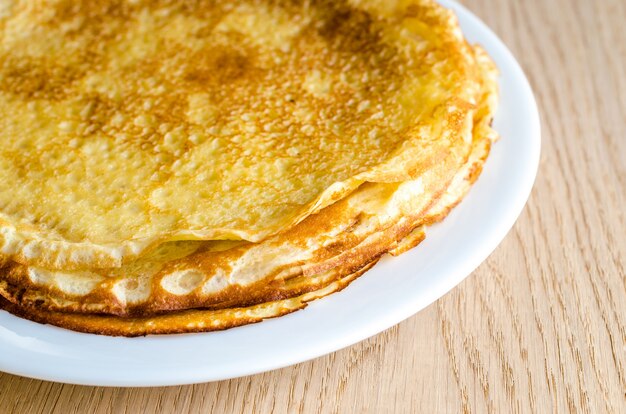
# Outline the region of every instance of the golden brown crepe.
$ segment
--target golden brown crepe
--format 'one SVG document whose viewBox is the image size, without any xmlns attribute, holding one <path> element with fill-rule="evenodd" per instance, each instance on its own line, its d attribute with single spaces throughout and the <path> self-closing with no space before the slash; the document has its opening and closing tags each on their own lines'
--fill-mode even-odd
<svg viewBox="0 0 626 414">
<path fill-rule="evenodd" d="M 22 263 L 57 269 L 117 268 L 164 241 L 238 239 L 257 242 L 292 225 L 349 194 L 364 182 L 395 182 L 414 179 L 453 152 L 446 123 L 450 111 L 469 112 L 481 88 L 472 50 L 462 39 L 451 13 L 427 0 L 381 10 L 375 9 L 376 2 L 342 1 L 201 1 L 197 2 L 60 0 L 43 2 L 9 1 L 0 18 L 0 169 L 0 256 Z"/>
<path fill-rule="evenodd" d="M 202 78 L 202 88 L 210 95 L 226 89 L 241 94 L 203 107 L 196 115 L 219 113 L 197 126 L 210 138 L 190 145 L 176 158 L 159 158 L 156 146 L 165 145 L 131 134 L 123 141 L 112 140 L 99 152 L 85 153 L 65 141 L 76 133 L 61 134 L 39 115 L 20 111 L 5 123 L 12 128 L 0 133 L 0 142 L 12 133 L 24 138 L 26 154 L 35 154 L 41 175 L 16 165 L 16 152 L 0 150 L 0 170 L 13 174 L 13 184 L 0 184 L 0 263 L 0 307 L 26 318 L 86 332 L 128 336 L 223 329 L 276 316 L 304 307 L 306 302 L 341 289 L 375 263 L 385 253 L 400 254 L 422 241 L 425 226 L 442 219 L 462 199 L 480 172 L 496 134 L 490 127 L 497 101 L 496 70 L 486 53 L 463 40 L 454 15 L 430 0 L 393 2 L 361 1 L 335 2 L 262 1 L 193 5 L 162 2 L 116 3 L 107 9 L 103 3 L 79 2 L 66 11 L 60 2 L 30 8 L 18 2 L 1 23 L 5 26 L 63 9 L 70 16 L 82 15 L 117 35 L 103 41 L 102 54 L 108 56 L 122 43 L 130 51 L 128 56 L 113 56 L 107 65 L 87 64 L 87 76 L 96 76 L 103 92 L 152 94 L 142 86 L 147 75 L 137 69 L 139 54 L 159 67 L 181 61 L 175 53 L 162 56 L 170 42 L 182 41 L 197 53 L 215 53 L 214 43 L 224 41 L 232 48 L 254 43 L 255 56 L 272 75 L 257 85 L 257 66 L 240 66 L 241 74 L 215 83 L 212 77 L 229 70 L 229 61 L 211 64 L 215 71 Z M 0 112 L 4 99 L 49 113 L 73 110 L 74 94 L 83 94 L 83 83 L 66 80 L 61 99 L 2 89 L 5 73 L 0 78 Z M 283 106 L 270 116 L 294 125 L 305 119 L 314 129 L 300 129 L 269 139 L 265 115 L 249 118 L 260 124 L 247 130 L 246 118 L 234 116 L 244 107 L 262 115 L 278 101 Z M 148 182 L 129 183 L 144 174 L 145 163 L 117 162 L 118 151 L 127 151 L 134 145 L 133 153 L 168 171 Z M 159 207 L 140 208 L 129 215 L 122 205 L 135 196 L 151 204 L 141 191 L 170 189 Z M 169 84 L 168 94 L 193 95 L 185 76 L 159 71 L 159 84 Z M 84 145 L 110 139 L 103 127 L 80 136 Z M 89 30 L 79 23 L 75 36 L 74 53 L 90 38 Z M 285 160 L 284 149 L 292 161 L 276 175 L 259 166 Z M 237 130 L 237 140 L 212 136 L 217 125 Z M 36 54 L 39 28 L 18 26 L 33 41 Z M 60 162 L 79 159 L 81 166 L 57 173 Z M 70 186 L 68 177 L 92 171 L 78 180 L 92 190 Z M 46 30 L 61 30 L 57 13 L 49 15 Z M 98 191 L 115 188 L 119 191 L 110 205 Z M 156 119 L 164 113 L 157 104 L 141 109 Z M 193 102 L 188 101 L 186 115 L 176 119 L 174 125 L 188 124 Z M 53 191 L 36 181 L 43 176 L 62 186 Z M 100 170 L 101 166 L 122 180 L 119 189 Z M 25 132 L 27 115 L 34 119 L 31 139 Z M 77 221 L 67 224 L 60 216 L 69 209 Z M 106 110 L 95 106 L 91 115 L 108 119 Z M 51 60 L 66 56 L 51 45 Z M 174 214 L 177 219 L 164 225 L 162 215 Z M 221 140 L 218 147 L 208 150 L 211 139 Z M 289 86 L 277 74 L 288 71 Z M 132 17 L 127 25 L 119 22 L 119 16 Z M 206 28 L 200 35 L 193 27 Z"/>
</svg>

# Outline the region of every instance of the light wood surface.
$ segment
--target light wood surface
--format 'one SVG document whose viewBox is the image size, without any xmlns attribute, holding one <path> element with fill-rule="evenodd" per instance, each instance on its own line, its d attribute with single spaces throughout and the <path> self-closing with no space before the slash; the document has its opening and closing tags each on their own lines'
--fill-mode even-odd
<svg viewBox="0 0 626 414">
<path fill-rule="evenodd" d="M 622 0 L 468 0 L 464 3 L 498 33 L 518 58 L 531 80 L 542 112 L 543 152 L 538 179 L 526 210 L 503 243 L 477 271 L 453 291 L 417 315 L 371 339 L 317 360 L 261 375 L 202 385 L 149 389 L 113 389 L 63 385 L 0 374 L 0 413 L 181 413 L 185 412 L 318 413 L 352 413 L 553 412 L 626 413 L 626 278 L 624 270 L 626 247 L 626 1 Z"/>
</svg>

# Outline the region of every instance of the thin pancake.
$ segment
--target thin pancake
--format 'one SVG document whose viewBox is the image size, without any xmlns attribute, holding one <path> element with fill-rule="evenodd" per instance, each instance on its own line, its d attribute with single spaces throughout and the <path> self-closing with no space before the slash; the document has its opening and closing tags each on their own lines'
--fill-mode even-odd
<svg viewBox="0 0 626 414">
<path fill-rule="evenodd" d="M 242 239 L 256 242 L 291 226 L 352 192 L 364 182 L 395 182 L 415 179 L 455 151 L 447 121 L 450 112 L 465 111 L 459 116 L 467 120 L 478 95 L 480 74 L 470 47 L 464 42 L 453 14 L 431 1 L 386 2 L 384 10 L 371 6 L 377 2 L 343 1 L 275 1 L 199 2 L 61 0 L 46 2 L 12 1 L 0 17 L 0 204 L 0 258 L 61 270 L 118 267 L 166 240 Z"/>
<path fill-rule="evenodd" d="M 299 224 L 259 243 L 218 241 L 206 242 L 183 241 L 163 244 L 143 256 L 120 267 L 73 269 L 74 265 L 57 270 L 7 259 L 0 275 L 0 294 L 9 300 L 0 302 L 0 307 L 28 318 L 88 332 L 133 336 L 151 333 L 189 332 L 220 329 L 261 320 L 301 308 L 308 300 L 328 294 L 343 286 L 375 262 L 383 253 L 400 254 L 420 242 L 424 238 L 423 226 L 439 220 L 463 197 L 479 173 L 495 135 L 489 126 L 495 109 L 496 91 L 494 66 L 481 50 L 472 51 L 466 70 L 475 81 L 474 90 L 464 99 L 455 97 L 436 107 L 433 113 L 438 113 L 429 129 L 441 151 L 407 178 L 399 182 L 397 177 L 383 183 L 360 183 L 354 192 L 302 220 Z M 415 18 L 421 23 L 428 22 L 428 10 L 408 8 L 403 19 Z M 396 14 L 395 7 L 376 11 L 386 19 Z M 420 148 L 428 153 L 432 148 L 428 143 Z M 401 158 L 411 151 L 395 154 Z M 375 7 L 367 2 L 366 8 Z"/>
</svg>

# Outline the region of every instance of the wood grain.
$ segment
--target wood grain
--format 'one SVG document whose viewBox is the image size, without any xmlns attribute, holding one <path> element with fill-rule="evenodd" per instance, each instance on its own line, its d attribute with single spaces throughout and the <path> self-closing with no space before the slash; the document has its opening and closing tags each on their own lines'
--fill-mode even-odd
<svg viewBox="0 0 626 414">
<path fill-rule="evenodd" d="M 536 186 L 524 213 L 503 243 L 480 268 L 460 286 L 421 313 L 375 337 L 344 350 L 313 361 L 269 373 L 228 381 L 192 386 L 149 389 L 94 388 L 50 383 L 0 374 L 0 413 L 162 413 L 205 412 L 294 413 L 539 412 L 626 413 L 626 278 L 623 265 L 626 254 L 626 228 L 624 214 L 626 198 L 626 2 L 622 0 L 468 0 L 464 3 L 490 25 L 513 51 L 528 74 L 541 107 L 543 128 L 543 155 Z"/>
</svg>

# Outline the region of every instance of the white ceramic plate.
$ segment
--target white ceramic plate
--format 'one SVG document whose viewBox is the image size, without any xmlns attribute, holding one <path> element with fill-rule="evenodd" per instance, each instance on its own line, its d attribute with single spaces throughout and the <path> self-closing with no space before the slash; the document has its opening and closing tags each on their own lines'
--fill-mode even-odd
<svg viewBox="0 0 626 414">
<path fill-rule="evenodd" d="M 0 311 L 0 370 L 24 376 L 62 382 L 91 385 L 132 386 L 176 385 L 225 379 L 267 371 L 304 361 L 335 351 L 370 337 L 402 321 L 438 299 L 469 275 L 497 246 L 513 225 L 528 198 L 537 171 L 540 149 L 540 130 L 538 112 L 531 89 L 516 60 L 501 42 L 483 23 L 461 6 L 448 0 L 442 0 L 443 5 L 455 9 L 468 39 L 485 47 L 501 71 L 501 104 L 495 120 L 495 127 L 503 137 L 494 146 L 482 175 L 468 196 L 443 222 L 429 229 L 427 239 L 415 249 L 393 259 L 385 259 L 343 291 L 312 303 L 305 310 L 257 324 L 215 333 L 157 336 L 130 339 L 81 334 L 20 319 Z"/>
</svg>

